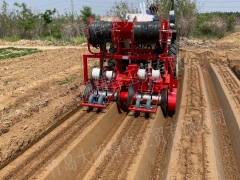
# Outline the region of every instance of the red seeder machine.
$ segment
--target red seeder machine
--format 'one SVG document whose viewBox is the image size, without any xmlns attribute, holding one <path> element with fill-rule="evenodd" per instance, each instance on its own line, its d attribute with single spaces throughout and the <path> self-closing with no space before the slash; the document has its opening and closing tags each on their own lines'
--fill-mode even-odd
<svg viewBox="0 0 240 180">
<path fill-rule="evenodd" d="M 86 86 L 83 96 L 84 99 L 83 106 L 88 106 L 90 110 L 94 108 L 102 109 L 107 107 L 111 101 L 116 101 L 120 111 L 134 111 L 138 114 L 143 111 L 147 114 L 156 112 L 158 105 L 162 107 L 163 112 L 166 116 L 169 112 L 174 113 L 176 105 L 176 97 L 178 84 L 177 73 L 177 57 L 178 49 L 173 10 L 173 4 L 170 13 L 170 20 L 153 21 L 141 22 L 135 20 L 131 22 L 127 21 L 110 22 L 98 21 L 90 21 L 87 26 L 88 49 L 90 54 L 83 54 L 84 82 Z M 92 69 L 90 75 L 88 71 L 88 61 L 90 58 L 99 59 L 99 66 Z M 91 46 L 99 49 L 99 52 L 92 52 Z M 106 48 L 110 45 L 109 49 Z"/>
</svg>

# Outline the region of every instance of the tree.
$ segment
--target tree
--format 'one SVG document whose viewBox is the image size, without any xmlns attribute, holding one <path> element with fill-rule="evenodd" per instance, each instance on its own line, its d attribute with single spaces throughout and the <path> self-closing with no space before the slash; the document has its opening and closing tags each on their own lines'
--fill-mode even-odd
<svg viewBox="0 0 240 180">
<path fill-rule="evenodd" d="M 6 32 L 7 28 L 8 24 L 9 26 L 9 19 L 7 13 L 8 4 L 7 4 L 5 0 L 3 0 L 3 3 L 1 9 L 1 13 L 0 17 L 1 23 L 0 21 L 1 25 L 0 32 L 0 36 L 3 37 L 5 36 L 7 31 Z"/>
<path fill-rule="evenodd" d="M 160 19 L 168 19 L 169 17 L 169 13 L 171 2 L 170 0 L 156 0 L 155 3 L 157 5 L 158 9 L 157 14 L 156 16 Z M 147 7 L 150 7 L 150 5 L 148 2 Z"/>
<path fill-rule="evenodd" d="M 198 11 L 197 7 L 196 2 L 195 0 L 175 0 L 175 14 L 177 25 L 177 29 L 178 31 L 180 36 L 190 36 L 194 30 L 197 19 Z"/>
<path fill-rule="evenodd" d="M 55 8 L 52 10 L 47 10 L 42 14 L 41 15 L 41 16 L 44 20 L 45 21 L 45 25 L 52 23 L 53 19 L 53 15 L 56 13 L 56 9 Z"/>
<path fill-rule="evenodd" d="M 15 6 L 21 9 L 19 10 L 17 10 L 18 24 L 19 27 L 23 28 L 24 32 L 23 32 L 22 36 L 26 36 L 31 37 L 32 35 L 31 29 L 32 30 L 34 29 L 36 24 L 38 21 L 39 15 L 35 15 L 32 11 L 33 10 L 29 9 L 25 3 L 20 4 L 16 2 L 15 1 L 14 6 Z"/>
<path fill-rule="evenodd" d="M 227 30 L 229 31 L 233 31 L 237 23 L 237 15 L 233 14 L 229 16 L 225 18 L 225 19 L 227 23 Z"/>
<path fill-rule="evenodd" d="M 192 33 L 197 17 L 197 11 L 198 13 L 196 2 L 195 0 L 175 0 L 175 14 L 177 29 L 180 35 L 183 36 L 188 36 Z M 126 16 L 127 13 L 138 13 L 137 8 L 133 6 L 133 4 L 130 5 L 126 2 L 120 1 L 122 2 L 115 2 L 112 8 L 112 10 L 110 10 L 110 15 L 114 15 L 118 17 L 122 20 L 124 20 Z M 154 2 L 157 6 L 158 7 L 158 11 L 156 16 L 161 20 L 165 20 L 169 19 L 169 13 L 171 4 L 171 0 L 155 0 Z M 146 10 L 150 5 L 148 2 L 147 5 Z"/>
<path fill-rule="evenodd" d="M 48 35 L 52 36 L 56 36 L 56 35 L 57 33 L 59 38 L 59 31 L 58 29 L 58 33 L 53 32 L 53 28 L 54 30 L 56 29 L 54 25 L 52 23 L 54 19 L 54 14 L 56 13 L 56 9 L 55 8 L 52 10 L 47 10 L 43 13 L 40 14 L 41 17 L 44 21 L 44 28 L 43 26 L 44 32 L 44 36 L 48 36 Z"/>
<path fill-rule="evenodd" d="M 83 6 L 83 10 L 80 10 L 81 13 L 80 18 L 81 16 L 83 23 L 84 21 L 85 25 L 89 17 L 92 17 L 97 20 L 100 20 L 100 16 L 98 15 L 97 17 L 97 15 L 93 13 L 92 14 L 91 7 L 85 6 Z"/>
<path fill-rule="evenodd" d="M 6 16 L 7 14 L 7 9 L 9 5 L 7 4 L 5 0 L 3 0 L 3 2 L 1 10 L 1 14 Z"/>
<path fill-rule="evenodd" d="M 110 12 L 108 12 L 108 15 L 112 16 L 116 16 L 122 20 L 125 20 L 126 18 L 126 14 L 129 13 L 138 13 L 137 8 L 134 7 L 133 4 L 129 4 L 126 2 L 120 1 L 122 2 L 114 2 L 114 6 L 113 4 L 111 11 L 110 9 Z"/>
<path fill-rule="evenodd" d="M 221 38 L 227 33 L 225 32 L 229 32 L 233 31 L 237 21 L 237 18 L 235 14 L 230 12 L 229 13 L 221 12 L 213 12 L 209 13 L 200 13 L 198 14 L 196 23 L 195 28 L 194 35 L 199 36 L 204 35 L 216 37 Z"/>
</svg>

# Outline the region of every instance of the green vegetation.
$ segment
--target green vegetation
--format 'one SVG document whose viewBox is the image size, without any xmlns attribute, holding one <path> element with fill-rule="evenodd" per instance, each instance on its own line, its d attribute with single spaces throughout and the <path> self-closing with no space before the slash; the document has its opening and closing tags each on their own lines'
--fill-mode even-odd
<svg viewBox="0 0 240 180">
<path fill-rule="evenodd" d="M 16 41 L 20 39 L 45 40 L 56 42 L 59 44 L 70 43 L 74 45 L 78 45 L 86 42 L 86 24 L 89 18 L 92 17 L 96 20 L 100 20 L 100 16 L 93 13 L 91 7 L 85 6 L 76 12 L 70 12 L 66 10 L 63 14 L 59 14 L 56 8 L 52 9 L 48 9 L 41 13 L 34 11 L 24 3 L 14 3 L 14 9 L 9 11 L 7 1 L 3 0 L 0 9 L 0 22 L 1 26 L 0 31 L 0 38 L 9 41 Z M 223 12 L 199 13 L 199 12 L 196 0 L 175 0 L 175 13 L 177 29 L 180 36 L 190 37 L 188 36 L 201 37 L 220 38 L 233 31 L 238 20 L 239 23 L 240 13 L 238 12 Z M 121 19 L 124 20 L 127 13 L 138 13 L 137 7 L 132 4 L 130 4 L 126 1 L 122 1 L 114 3 L 113 7 L 105 13 L 111 16 L 116 16 Z M 158 7 L 157 17 L 160 19 L 168 19 L 171 2 L 170 0 L 153 0 Z"/>
<path fill-rule="evenodd" d="M 108 13 L 109 14 L 113 16 L 117 16 L 119 19 L 124 20 L 125 20 L 127 12 L 128 13 L 138 13 L 137 10 L 137 8 L 134 8 L 133 4 L 129 4 L 126 2 L 121 1 L 119 2 L 115 2 L 112 8 Z"/>
<path fill-rule="evenodd" d="M 87 41 L 86 37 L 83 36 L 81 37 L 70 38 L 70 40 L 69 40 L 71 44 L 76 45 L 80 45 L 87 42 Z"/>
<path fill-rule="evenodd" d="M 98 14 L 98 16 L 92 13 L 91 11 L 91 7 L 85 6 L 83 6 L 83 10 L 79 11 L 81 12 L 81 15 L 80 16 L 84 24 L 86 24 L 89 17 L 92 17 L 97 20 L 100 20 L 100 16 Z"/>
<path fill-rule="evenodd" d="M 15 35 L 11 36 L 5 36 L 3 39 L 6 41 L 12 42 L 16 42 L 20 40 L 21 39 L 17 36 L 13 36 Z"/>
<path fill-rule="evenodd" d="M 233 31 L 237 21 L 237 13 L 227 13 L 217 12 L 213 12 L 211 13 L 206 13 L 198 14 L 197 16 L 197 20 L 195 24 L 195 27 L 193 31 L 193 35 L 197 37 L 212 37 L 221 38 L 228 34 L 228 33 Z"/>
<path fill-rule="evenodd" d="M 240 18 L 240 12 L 219 12 L 203 13 L 199 13 L 197 5 L 196 0 L 175 0 L 175 15 L 177 28 L 179 36 L 183 36 L 187 37 L 191 36 L 195 37 L 214 38 L 220 38 L 232 32 L 237 22 Z M 121 19 L 124 19 L 127 13 L 135 13 L 137 9 L 134 9 L 132 5 L 122 1 L 120 2 L 115 2 L 112 8 L 108 13 L 113 16 L 113 15 L 117 16 Z M 170 0 L 154 0 L 155 4 L 157 4 L 158 8 L 157 17 L 160 19 L 169 19 L 169 13 L 171 2 Z"/>
<path fill-rule="evenodd" d="M 64 14 L 60 14 L 56 9 L 48 9 L 42 13 L 37 13 L 28 7 L 26 3 L 14 3 L 14 9 L 9 11 L 7 1 L 3 0 L 0 10 L 0 22 L 1 26 L 0 31 L 0 38 L 5 40 L 16 41 L 20 39 L 25 39 L 40 40 L 47 39 L 51 41 L 56 41 L 67 42 L 72 43 L 77 45 L 81 42 L 86 42 L 86 40 L 83 41 L 83 37 L 85 38 L 86 29 L 85 25 L 87 20 L 90 16 L 95 18 L 96 20 L 100 20 L 100 16 L 92 13 L 91 7 L 84 6 L 83 9 L 78 12 L 70 12 L 66 11 Z"/>
<path fill-rule="evenodd" d="M 42 52 L 41 50 L 28 48 L 19 48 L 10 47 L 6 48 L 0 48 L 0 60 L 2 59 L 6 59 L 19 57 L 31 54 L 38 52 Z"/>
<path fill-rule="evenodd" d="M 94 63 L 91 67 L 91 71 L 94 67 L 95 68 L 99 67 L 99 61 L 94 61 Z"/>
<path fill-rule="evenodd" d="M 8 80 L 4 80 L 2 81 L 4 86 L 6 86 L 8 84 Z"/>
<path fill-rule="evenodd" d="M 63 80 L 61 80 L 55 81 L 60 85 L 67 85 L 74 81 L 74 80 L 76 77 L 76 75 L 71 75 L 73 76 L 67 77 Z"/>
</svg>

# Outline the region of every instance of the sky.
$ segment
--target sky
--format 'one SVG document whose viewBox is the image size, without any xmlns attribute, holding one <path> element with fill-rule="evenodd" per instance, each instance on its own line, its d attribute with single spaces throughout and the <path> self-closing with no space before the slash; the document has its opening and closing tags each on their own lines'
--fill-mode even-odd
<svg viewBox="0 0 240 180">
<path fill-rule="evenodd" d="M 97 14 L 95 15 L 105 16 L 107 11 L 109 11 L 112 7 L 114 3 L 115 2 L 119 2 L 122 0 L 5 0 L 9 6 L 8 7 L 9 10 L 11 10 L 15 7 L 13 6 L 14 2 L 23 3 L 23 2 L 27 4 L 27 7 L 31 7 L 32 10 L 38 12 L 44 12 L 48 9 L 52 9 L 56 8 L 57 11 L 62 15 L 65 11 L 72 12 L 72 10 L 79 13 L 83 6 L 88 6 L 92 8 L 92 13 Z M 234 11 L 232 12 L 240 11 L 240 0 L 196 0 L 200 12 L 204 12 L 221 11 L 225 12 Z M 138 8 L 140 3 L 144 2 L 144 0 L 123 0 L 125 3 L 126 1 L 130 4 L 131 4 L 135 5 L 133 6 Z"/>
</svg>

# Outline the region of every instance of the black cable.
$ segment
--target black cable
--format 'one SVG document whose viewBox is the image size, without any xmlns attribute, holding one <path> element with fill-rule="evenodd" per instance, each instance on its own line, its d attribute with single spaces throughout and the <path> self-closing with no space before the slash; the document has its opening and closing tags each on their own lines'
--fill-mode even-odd
<svg viewBox="0 0 240 180">
<path fill-rule="evenodd" d="M 88 28 L 88 32 L 90 43 L 92 46 L 97 48 L 103 45 L 107 42 L 111 42 L 111 34 L 112 22 L 98 21 L 100 22 L 91 22 Z"/>
<path fill-rule="evenodd" d="M 155 21 L 151 21 L 149 22 L 136 22 L 134 25 L 134 38 L 135 42 L 140 43 L 155 43 L 159 42 L 159 35 L 160 23 Z"/>
</svg>

